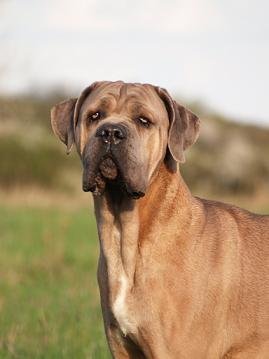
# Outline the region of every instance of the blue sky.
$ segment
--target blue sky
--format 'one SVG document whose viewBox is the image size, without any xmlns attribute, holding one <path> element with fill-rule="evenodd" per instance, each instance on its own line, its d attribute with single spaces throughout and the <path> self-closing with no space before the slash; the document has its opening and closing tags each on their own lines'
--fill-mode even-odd
<svg viewBox="0 0 269 359">
<path fill-rule="evenodd" d="M 134 1 L 84 0 L 71 1 L 67 0 L 0 0 L 0 92 L 5 93 L 25 92 L 32 89 L 45 91 L 53 87 L 64 87 L 70 92 L 76 93 L 95 80 L 118 80 L 148 82 L 162 86 L 183 99 L 199 100 L 225 115 L 269 125 L 269 105 L 268 101 L 269 73 L 269 2 L 264 0 L 251 1 L 235 0 L 138 0 Z"/>
</svg>

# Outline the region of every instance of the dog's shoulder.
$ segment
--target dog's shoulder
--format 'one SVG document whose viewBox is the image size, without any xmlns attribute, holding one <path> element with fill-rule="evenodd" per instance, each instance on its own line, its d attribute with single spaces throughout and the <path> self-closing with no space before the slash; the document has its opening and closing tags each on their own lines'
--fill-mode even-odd
<svg viewBox="0 0 269 359">
<path fill-rule="evenodd" d="M 235 218 L 239 218 L 251 220 L 264 222 L 269 224 L 269 215 L 264 215 L 255 213 L 243 208 L 239 207 L 235 205 L 219 201 L 206 199 L 198 197 L 194 197 L 202 203 L 206 211 L 207 210 L 220 211 L 227 212 L 234 216 Z"/>
<path fill-rule="evenodd" d="M 227 203 L 205 199 L 200 198 L 196 197 L 199 202 L 203 205 L 208 221 L 212 217 L 227 221 L 225 226 L 228 231 L 229 227 L 228 223 L 234 223 L 237 227 L 240 234 L 245 238 L 258 238 L 268 243 L 266 244 L 269 248 L 269 215 L 264 215 L 253 213 L 245 209 Z"/>
</svg>

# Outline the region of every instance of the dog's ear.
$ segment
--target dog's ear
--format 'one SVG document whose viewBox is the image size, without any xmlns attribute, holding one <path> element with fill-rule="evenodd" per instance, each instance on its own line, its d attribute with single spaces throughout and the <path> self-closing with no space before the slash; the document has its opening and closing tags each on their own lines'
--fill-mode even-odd
<svg viewBox="0 0 269 359">
<path fill-rule="evenodd" d="M 181 163 L 185 162 L 185 158 L 184 151 L 189 147 L 197 140 L 199 133 L 200 121 L 198 117 L 188 109 L 174 101 L 166 90 L 162 88 L 158 87 L 157 91 L 160 97 L 163 101 L 166 107 L 168 113 L 170 124 L 169 128 L 168 141 L 168 148 L 174 160 Z"/>
<path fill-rule="evenodd" d="M 68 155 L 71 151 L 72 146 L 75 140 L 75 129 L 78 121 L 80 109 L 83 103 L 86 98 L 97 85 L 105 83 L 106 82 L 95 82 L 91 84 L 91 85 L 84 89 L 78 98 L 73 98 L 62 102 L 54 106 L 51 110 L 51 122 L 54 133 L 59 137 L 62 142 L 66 144 L 67 148 L 67 153 Z"/>
<path fill-rule="evenodd" d="M 52 128 L 54 132 L 67 147 L 67 154 L 69 154 L 71 150 L 72 146 L 74 142 L 74 127 L 73 123 L 75 107 L 78 99 L 74 98 L 59 103 L 54 106 L 51 110 L 51 122 Z"/>
</svg>

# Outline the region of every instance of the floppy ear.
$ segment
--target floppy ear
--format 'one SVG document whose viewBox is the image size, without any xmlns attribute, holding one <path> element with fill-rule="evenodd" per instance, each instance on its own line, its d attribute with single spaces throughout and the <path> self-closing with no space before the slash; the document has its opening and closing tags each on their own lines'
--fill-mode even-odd
<svg viewBox="0 0 269 359">
<path fill-rule="evenodd" d="M 200 120 L 197 116 L 188 109 L 174 101 L 166 90 L 162 88 L 158 87 L 157 91 L 159 95 L 164 102 L 168 113 L 170 124 L 168 138 L 168 146 L 170 153 L 175 161 L 182 163 L 185 163 L 185 158 L 184 151 L 194 143 L 197 139 L 199 134 Z"/>
<path fill-rule="evenodd" d="M 51 122 L 52 128 L 54 132 L 67 147 L 67 154 L 71 153 L 71 149 L 74 142 L 74 131 L 73 120 L 75 107 L 77 100 L 75 97 L 74 99 L 70 99 L 62 102 L 54 106 L 51 110 Z"/>
<path fill-rule="evenodd" d="M 62 142 L 66 144 L 67 148 L 67 154 L 71 153 L 71 149 L 75 139 L 75 129 L 78 121 L 80 109 L 85 99 L 96 86 L 100 84 L 104 84 L 107 82 L 95 82 L 83 90 L 79 97 L 70 99 L 62 102 L 54 106 L 51 110 L 51 122 L 54 133 L 59 137 Z"/>
</svg>

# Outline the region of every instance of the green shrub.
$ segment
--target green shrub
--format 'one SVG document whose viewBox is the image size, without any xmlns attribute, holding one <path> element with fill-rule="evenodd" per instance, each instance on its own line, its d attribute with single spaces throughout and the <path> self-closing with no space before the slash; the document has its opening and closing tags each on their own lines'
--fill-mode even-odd
<svg viewBox="0 0 269 359">
<path fill-rule="evenodd" d="M 28 146 L 22 139 L 14 135 L 10 136 L 0 137 L 0 186 L 4 188 L 10 188 L 16 186 L 29 186 L 34 185 L 46 188 L 50 188 L 64 186 L 64 182 L 62 178 L 62 172 L 65 170 L 78 170 L 78 162 L 71 157 L 68 162 L 64 151 L 61 152 L 56 146 L 52 146 L 49 142 L 39 141 L 37 144 Z"/>
</svg>

